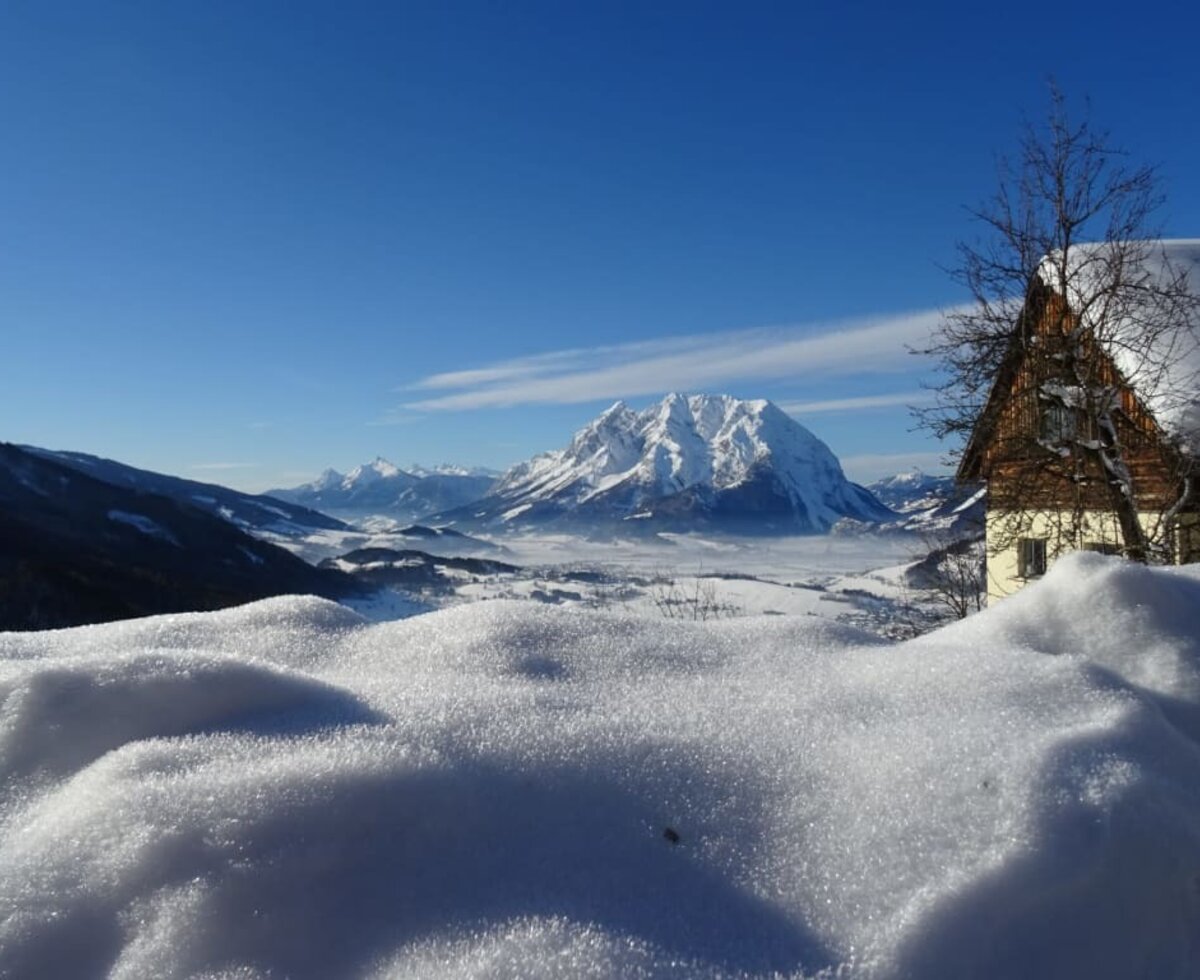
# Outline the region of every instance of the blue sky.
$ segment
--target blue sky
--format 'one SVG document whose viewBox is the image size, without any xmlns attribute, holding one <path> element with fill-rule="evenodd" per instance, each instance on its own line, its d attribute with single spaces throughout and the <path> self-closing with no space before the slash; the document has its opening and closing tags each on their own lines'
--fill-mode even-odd
<svg viewBox="0 0 1200 980">
<path fill-rule="evenodd" d="M 619 397 L 639 407 L 673 389 L 770 398 L 789 408 L 865 480 L 913 463 L 934 466 L 940 450 L 907 416 L 929 369 L 904 352 L 961 294 L 945 273 L 958 240 L 976 233 L 965 213 L 994 187 L 996 155 L 1012 148 L 1022 119 L 1043 115 L 1049 75 L 1140 161 L 1159 163 L 1169 200 L 1160 218 L 1168 235 L 1200 237 L 1199 14 L 1189 2 L 1138 9 L 1097 4 L 938 5 L 742 3 L 38 3 L 6 3 L 0 50 L 0 439 L 96 453 L 150 468 L 251 489 L 292 484 L 372 458 L 502 466 L 566 442 L 572 431 Z"/>
</svg>

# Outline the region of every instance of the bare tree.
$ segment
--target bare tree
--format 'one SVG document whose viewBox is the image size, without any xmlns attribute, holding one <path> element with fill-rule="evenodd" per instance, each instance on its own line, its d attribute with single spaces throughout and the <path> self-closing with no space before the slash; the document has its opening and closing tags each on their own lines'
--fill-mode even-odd
<svg viewBox="0 0 1200 980">
<path fill-rule="evenodd" d="M 921 536 L 925 554 L 906 574 L 906 583 L 920 589 L 937 605 L 948 611 L 956 619 L 962 619 L 984 608 L 987 593 L 985 556 L 981 536 L 957 538 L 947 534 L 928 534 Z"/>
<path fill-rule="evenodd" d="M 971 214 L 985 229 L 982 239 L 960 243 L 955 279 L 967 287 L 973 302 L 946 315 L 928 350 L 944 371 L 934 405 L 917 413 L 920 421 L 938 436 L 959 442 L 954 454 L 969 460 L 987 438 L 992 460 L 1002 460 L 989 481 L 990 508 L 1011 516 L 1002 548 L 1024 535 L 1029 515 L 1041 508 L 1061 521 L 1060 538 L 1081 547 L 1086 512 L 1106 511 L 1117 522 L 1125 555 L 1145 562 L 1167 553 L 1175 516 L 1192 502 L 1194 455 L 1189 444 L 1161 423 L 1200 390 L 1196 371 L 1198 300 L 1189 287 L 1186 267 L 1177 266 L 1161 243 L 1153 217 L 1164 200 L 1155 168 L 1132 165 L 1105 133 L 1070 119 L 1063 96 L 1055 89 L 1044 125 L 1025 125 L 1015 163 L 1001 161 L 997 192 Z M 1139 486 L 1149 473 L 1153 486 Z"/>
<path fill-rule="evenodd" d="M 716 583 L 697 574 L 690 592 L 672 577 L 658 576 L 649 593 L 657 610 L 664 618 L 704 621 L 714 619 L 737 617 L 742 611 L 735 605 L 720 598 Z"/>
</svg>

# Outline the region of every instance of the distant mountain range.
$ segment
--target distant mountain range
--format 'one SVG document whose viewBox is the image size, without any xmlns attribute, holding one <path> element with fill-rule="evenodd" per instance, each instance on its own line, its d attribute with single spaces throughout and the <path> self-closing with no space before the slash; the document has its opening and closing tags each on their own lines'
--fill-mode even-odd
<svg viewBox="0 0 1200 980">
<path fill-rule="evenodd" d="M 269 496 L 350 519 L 357 519 L 370 515 L 384 515 L 404 522 L 418 521 L 430 514 L 459 507 L 485 495 L 494 483 L 497 474 L 487 470 L 445 466 L 429 469 L 417 466 L 404 470 L 380 457 L 372 462 L 358 466 L 345 475 L 328 468 L 315 481 L 295 488 L 271 490 Z"/>
<path fill-rule="evenodd" d="M 955 477 L 948 475 L 932 475 L 915 468 L 879 480 L 866 485 L 873 495 L 897 514 L 906 515 L 939 506 L 956 493 Z"/>
<path fill-rule="evenodd" d="M 143 488 L 134 488 L 90 476 L 51 453 L 38 453 L 0 442 L 0 630 L 62 627 L 161 613 L 216 609 L 274 595 L 304 593 L 335 598 L 362 593 L 364 587 L 338 571 L 317 569 L 281 549 L 247 535 L 227 518 L 211 513 L 211 504 L 189 503 Z M 121 471 L 105 465 L 97 468 L 110 475 Z"/>
<path fill-rule="evenodd" d="M 673 394 L 639 413 L 620 401 L 579 431 L 564 449 L 540 455 L 509 470 L 480 500 L 426 518 L 426 522 L 481 528 L 622 528 L 627 531 L 689 530 L 700 527 L 747 533 L 826 533 L 840 518 L 882 522 L 896 516 L 867 490 L 847 480 L 834 453 L 812 433 L 769 401 L 745 401 L 726 396 Z"/>
<path fill-rule="evenodd" d="M 856 530 L 874 533 L 906 533 L 931 535 L 955 539 L 982 536 L 985 514 L 985 490 L 980 486 L 959 486 L 953 476 L 936 476 L 913 470 L 889 477 L 871 484 L 867 488 L 896 514 L 891 520 L 864 525 Z M 843 531 L 855 530 L 846 522 L 837 529 Z"/>
</svg>

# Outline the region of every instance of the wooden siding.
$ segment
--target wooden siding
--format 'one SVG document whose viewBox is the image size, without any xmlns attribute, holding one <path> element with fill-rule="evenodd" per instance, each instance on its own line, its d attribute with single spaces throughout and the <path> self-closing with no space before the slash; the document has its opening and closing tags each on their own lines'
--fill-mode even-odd
<svg viewBox="0 0 1200 980">
<path fill-rule="evenodd" d="M 989 507 L 1001 510 L 1062 507 L 1086 510 L 1103 510 L 1109 508 L 1111 489 L 1103 471 L 1091 453 L 1061 455 L 1037 443 L 1044 403 L 1038 394 L 1045 383 L 1059 380 L 1060 369 L 1055 355 L 1068 348 L 1063 338 L 1077 323 L 1061 298 L 1053 293 L 1032 297 L 1028 308 L 1032 314 L 1023 325 L 1031 328 L 1011 369 L 1000 374 L 981 425 L 988 427 L 981 440 L 973 440 L 972 469 L 989 484 Z M 1093 342 L 1084 347 L 1089 384 L 1119 389 L 1120 411 L 1115 413 L 1117 432 L 1126 463 L 1132 475 L 1139 510 L 1161 511 L 1177 498 L 1180 491 L 1177 462 L 1163 440 L 1153 418 L 1119 374 L 1111 358 Z"/>
</svg>

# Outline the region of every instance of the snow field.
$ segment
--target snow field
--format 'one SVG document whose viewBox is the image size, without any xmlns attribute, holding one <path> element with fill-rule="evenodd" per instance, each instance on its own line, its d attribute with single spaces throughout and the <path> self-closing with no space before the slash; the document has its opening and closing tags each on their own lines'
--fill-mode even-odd
<svg viewBox="0 0 1200 980">
<path fill-rule="evenodd" d="M 1200 958 L 1200 576 L 1081 555 L 1061 560 L 1041 584 L 966 622 L 897 646 L 817 616 L 767 617 L 691 624 L 516 602 L 485 602 L 374 626 L 340 606 L 310 598 L 275 599 L 217 613 L 162 617 L 65 631 L 0 635 L 0 976 L 327 977 L 1197 976 Z"/>
</svg>

